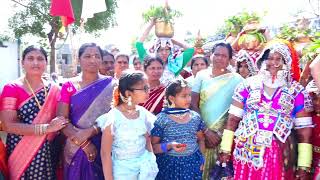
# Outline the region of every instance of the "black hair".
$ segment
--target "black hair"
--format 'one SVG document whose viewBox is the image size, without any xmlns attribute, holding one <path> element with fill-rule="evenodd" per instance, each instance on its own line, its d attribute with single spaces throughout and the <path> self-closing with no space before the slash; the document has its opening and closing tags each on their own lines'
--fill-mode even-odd
<svg viewBox="0 0 320 180">
<path fill-rule="evenodd" d="M 166 89 L 166 92 L 165 93 L 166 99 L 169 105 L 173 104 L 172 103 L 171 101 L 170 103 L 169 96 L 171 96 L 175 97 L 176 95 L 177 94 L 181 92 L 183 88 L 187 87 L 191 87 L 188 84 L 188 82 L 182 79 L 177 79 L 170 83 Z"/>
<path fill-rule="evenodd" d="M 27 54 L 33 51 L 39 51 L 44 55 L 46 62 L 48 61 L 47 56 L 47 52 L 43 49 L 45 48 L 39 47 L 37 47 L 33 45 L 29 46 L 25 49 L 24 50 L 22 54 L 22 60 L 24 60 Z"/>
<path fill-rule="evenodd" d="M 149 66 L 150 66 L 152 62 L 157 61 L 163 66 L 164 66 L 164 64 L 161 58 L 157 56 L 153 56 L 147 55 L 144 59 L 143 66 L 145 71 Z"/>
<path fill-rule="evenodd" d="M 118 89 L 122 96 L 126 97 L 125 94 L 125 93 L 127 90 L 132 91 L 132 86 L 136 85 L 139 82 L 145 79 L 146 78 L 145 74 L 141 71 L 136 71 L 128 70 L 123 72 L 119 80 Z M 123 102 L 119 96 L 119 104 L 122 104 Z"/>
<path fill-rule="evenodd" d="M 79 60 L 87 48 L 91 47 L 95 47 L 98 48 L 101 58 L 103 57 L 103 52 L 101 48 L 99 47 L 101 46 L 99 46 L 94 43 L 85 43 L 84 45 L 83 43 L 79 49 L 78 56 Z"/>
<path fill-rule="evenodd" d="M 201 55 L 195 55 L 197 56 L 193 56 L 191 60 L 191 70 L 194 64 L 197 59 L 201 59 L 205 62 L 206 66 L 209 66 L 209 63 L 207 58 Z"/>
<path fill-rule="evenodd" d="M 102 50 L 102 54 L 103 56 L 101 57 L 107 56 L 111 56 L 112 58 L 114 62 L 115 60 L 114 55 L 109 52 L 106 50 Z"/>
<path fill-rule="evenodd" d="M 139 60 L 140 61 L 139 57 L 135 55 L 134 54 L 132 61 L 133 64 L 135 60 Z"/>
<path fill-rule="evenodd" d="M 119 53 L 115 55 L 115 60 L 116 60 L 120 57 L 125 57 L 127 59 L 128 63 L 130 59 L 128 55 L 123 53 Z"/>
<path fill-rule="evenodd" d="M 229 59 L 232 59 L 233 51 L 233 50 L 230 44 L 228 43 L 221 42 L 216 44 L 215 44 L 212 49 L 212 53 L 215 53 L 213 52 L 217 49 L 216 48 L 220 47 L 224 47 L 227 48 L 229 57 Z"/>
</svg>

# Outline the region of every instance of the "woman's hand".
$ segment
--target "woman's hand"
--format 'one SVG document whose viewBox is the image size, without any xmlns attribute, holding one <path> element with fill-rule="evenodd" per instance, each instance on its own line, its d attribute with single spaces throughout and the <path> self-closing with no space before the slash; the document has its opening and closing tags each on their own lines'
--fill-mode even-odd
<svg viewBox="0 0 320 180">
<path fill-rule="evenodd" d="M 217 132 L 211 131 L 213 130 L 208 129 L 205 133 L 206 145 L 207 148 L 213 148 L 217 146 L 221 141 L 221 137 L 219 136 Z"/>
<path fill-rule="evenodd" d="M 70 136 L 71 141 L 78 145 L 80 145 L 85 141 L 92 137 L 93 134 L 92 129 L 93 128 L 86 128 L 88 129 L 84 129 L 80 130 L 75 134 L 71 137 Z"/>
<path fill-rule="evenodd" d="M 69 122 L 65 117 L 61 116 L 54 118 L 50 123 L 47 128 L 46 132 L 49 133 L 57 132 L 58 131 L 64 128 Z"/>
<path fill-rule="evenodd" d="M 86 146 L 82 147 L 82 149 L 85 153 L 87 157 L 89 162 L 91 162 L 95 161 L 97 154 L 97 150 L 94 144 L 90 143 Z"/>
</svg>

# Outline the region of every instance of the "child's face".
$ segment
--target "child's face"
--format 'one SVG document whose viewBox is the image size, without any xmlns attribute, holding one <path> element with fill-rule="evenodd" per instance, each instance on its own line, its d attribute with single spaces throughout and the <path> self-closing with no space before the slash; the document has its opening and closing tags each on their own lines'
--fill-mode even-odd
<svg viewBox="0 0 320 180">
<path fill-rule="evenodd" d="M 186 88 L 182 88 L 181 92 L 177 93 L 175 97 L 174 96 L 170 96 L 170 101 L 174 103 L 176 108 L 189 108 L 191 103 L 191 88 L 189 87 L 184 87 Z"/>
<path fill-rule="evenodd" d="M 140 81 L 133 86 L 131 87 L 131 91 L 129 91 L 129 95 L 131 96 L 132 100 L 133 103 L 136 104 L 144 103 L 149 97 L 149 92 L 150 88 L 147 79 L 144 79 Z"/>
</svg>

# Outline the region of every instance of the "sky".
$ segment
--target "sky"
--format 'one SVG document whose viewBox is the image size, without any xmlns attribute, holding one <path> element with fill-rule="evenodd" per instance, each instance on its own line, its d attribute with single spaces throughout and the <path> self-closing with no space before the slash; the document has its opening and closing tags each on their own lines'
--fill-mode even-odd
<svg viewBox="0 0 320 180">
<path fill-rule="evenodd" d="M 266 10 L 267 14 L 263 20 L 263 24 L 277 26 L 285 22 L 293 21 L 292 15 L 294 14 L 299 10 L 311 10 L 307 0 L 195 0 L 168 0 L 169 4 L 172 8 L 180 10 L 183 14 L 183 16 L 176 20 L 174 28 L 175 28 L 175 39 L 183 40 L 187 30 L 195 34 L 200 30 L 202 35 L 205 36 L 214 34 L 216 29 L 223 24 L 224 19 L 237 13 L 243 10 L 254 11 L 262 14 Z M 160 5 L 164 4 L 164 0 L 118 0 L 118 8 L 116 11 L 117 26 L 101 33 L 101 37 L 97 38 L 93 36 L 82 34 L 74 40 L 76 46 L 86 42 L 95 42 L 104 47 L 108 44 L 114 44 L 124 52 L 129 52 L 131 42 L 135 37 L 139 36 L 143 33 L 145 26 L 142 17 L 142 13 L 148 9 L 152 5 Z M 7 29 L 7 19 L 13 14 L 12 7 L 13 2 L 10 0 L 4 0 L 0 8 L 0 33 Z M 24 40 L 31 43 L 37 43 L 31 38 L 25 38 Z"/>
</svg>

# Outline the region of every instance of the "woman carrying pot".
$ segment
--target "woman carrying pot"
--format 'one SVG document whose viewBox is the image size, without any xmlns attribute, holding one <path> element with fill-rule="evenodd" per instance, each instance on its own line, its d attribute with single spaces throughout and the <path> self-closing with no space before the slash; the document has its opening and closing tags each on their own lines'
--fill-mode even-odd
<svg viewBox="0 0 320 180">
<path fill-rule="evenodd" d="M 162 76 L 160 80 L 161 82 L 162 83 L 166 85 L 180 74 L 180 73 L 193 56 L 194 52 L 194 48 L 190 48 L 186 46 L 186 45 L 175 40 L 171 38 L 172 34 L 165 37 L 162 36 L 157 39 L 154 46 L 150 49 L 158 56 L 162 59 L 165 65 L 164 71 Z M 137 43 L 136 41 L 136 46 L 140 60 L 142 60 L 146 57 L 147 53 L 147 51 L 146 51 L 143 43 L 148 36 L 152 28 L 156 24 L 156 20 L 152 20 L 141 37 L 139 39 Z M 175 52 L 174 45 L 181 47 L 184 50 L 176 52 Z"/>
</svg>

